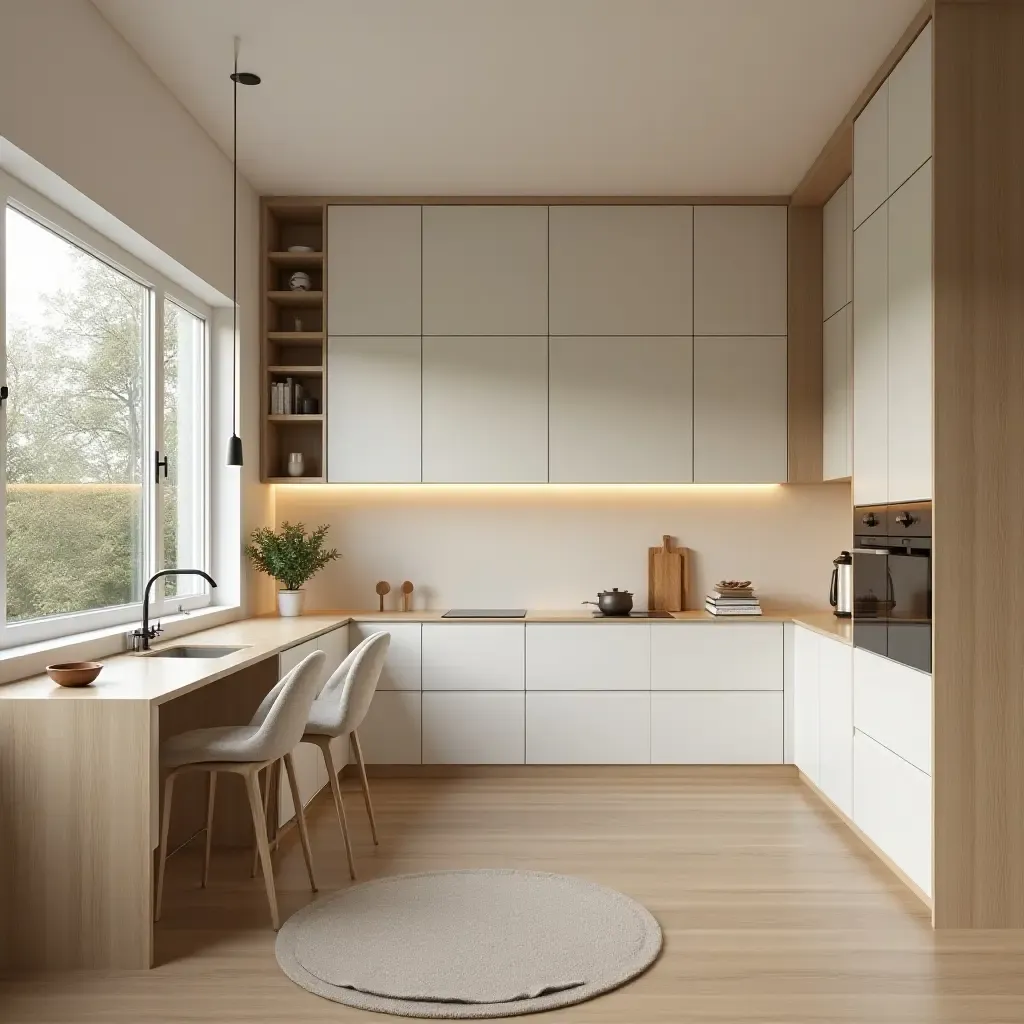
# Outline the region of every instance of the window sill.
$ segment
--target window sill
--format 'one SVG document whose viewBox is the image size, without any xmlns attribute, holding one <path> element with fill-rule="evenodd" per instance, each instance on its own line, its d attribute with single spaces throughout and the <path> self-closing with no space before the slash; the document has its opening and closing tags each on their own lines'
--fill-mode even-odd
<svg viewBox="0 0 1024 1024">
<path fill-rule="evenodd" d="M 95 660 L 126 652 L 125 634 L 132 630 L 131 623 L 10 648 L 0 651 L 0 684 L 11 682 L 41 673 L 48 665 L 58 661 Z M 162 618 L 164 640 L 184 636 L 238 619 L 242 613 L 239 606 L 209 606 L 192 612 Z"/>
</svg>

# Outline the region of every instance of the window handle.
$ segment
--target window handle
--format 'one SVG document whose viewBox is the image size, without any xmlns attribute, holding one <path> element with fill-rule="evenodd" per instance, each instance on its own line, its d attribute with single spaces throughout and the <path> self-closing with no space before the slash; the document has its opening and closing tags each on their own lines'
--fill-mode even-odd
<svg viewBox="0 0 1024 1024">
<path fill-rule="evenodd" d="M 9 398 L 9 389 L 7 385 L 2 385 L 4 386 L 0 386 L 0 406 Z"/>
<path fill-rule="evenodd" d="M 159 451 L 155 451 L 155 482 L 160 483 L 160 477 L 161 467 L 163 470 L 164 481 L 168 476 L 168 457 L 166 454 L 161 461 Z"/>
</svg>

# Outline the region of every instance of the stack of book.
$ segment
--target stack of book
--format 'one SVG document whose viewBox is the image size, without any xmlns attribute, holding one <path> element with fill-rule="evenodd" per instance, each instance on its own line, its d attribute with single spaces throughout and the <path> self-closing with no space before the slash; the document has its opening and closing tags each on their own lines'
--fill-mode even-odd
<svg viewBox="0 0 1024 1024">
<path fill-rule="evenodd" d="M 738 616 L 761 615 L 761 609 L 759 601 L 753 592 L 750 581 L 722 581 L 715 586 L 714 591 L 706 596 L 705 608 L 708 613 L 718 616 Z"/>
</svg>

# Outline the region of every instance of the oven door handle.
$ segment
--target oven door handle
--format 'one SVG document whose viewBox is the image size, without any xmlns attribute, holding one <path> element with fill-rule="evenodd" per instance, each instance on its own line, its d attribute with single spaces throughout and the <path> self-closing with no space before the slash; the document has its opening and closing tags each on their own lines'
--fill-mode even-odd
<svg viewBox="0 0 1024 1024">
<path fill-rule="evenodd" d="M 851 553 L 855 554 L 881 556 L 888 556 L 890 553 L 890 549 L 887 547 L 883 548 L 854 548 Z"/>
</svg>

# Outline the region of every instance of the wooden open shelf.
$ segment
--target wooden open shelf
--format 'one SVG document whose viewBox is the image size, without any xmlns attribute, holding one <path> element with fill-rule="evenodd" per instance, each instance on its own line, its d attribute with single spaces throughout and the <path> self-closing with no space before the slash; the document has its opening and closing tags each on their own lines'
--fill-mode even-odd
<svg viewBox="0 0 1024 1024">
<path fill-rule="evenodd" d="M 283 477 L 280 476 L 276 477 L 267 477 L 266 482 L 274 484 L 321 484 L 326 482 L 325 478 L 321 476 L 303 476 L 297 477 L 285 476 Z"/>
<path fill-rule="evenodd" d="M 267 299 L 276 304 L 286 306 L 314 306 L 321 307 L 323 303 L 323 291 L 315 291 L 273 290 L 266 293 Z"/>
<path fill-rule="evenodd" d="M 272 265 L 297 269 L 308 267 L 319 267 L 323 264 L 323 252 L 296 253 L 284 251 L 282 252 L 271 252 L 267 254 L 267 258 Z"/>
<path fill-rule="evenodd" d="M 269 331 L 266 336 L 267 340 L 276 344 L 313 345 L 321 344 L 325 336 L 323 332 Z"/>
<path fill-rule="evenodd" d="M 268 373 L 281 375 L 302 376 L 317 376 L 323 374 L 323 367 L 312 365 L 272 365 L 266 367 Z"/>
<path fill-rule="evenodd" d="M 269 423 L 315 423 L 323 421 L 323 413 L 315 414 L 268 415 L 266 418 Z"/>
</svg>

